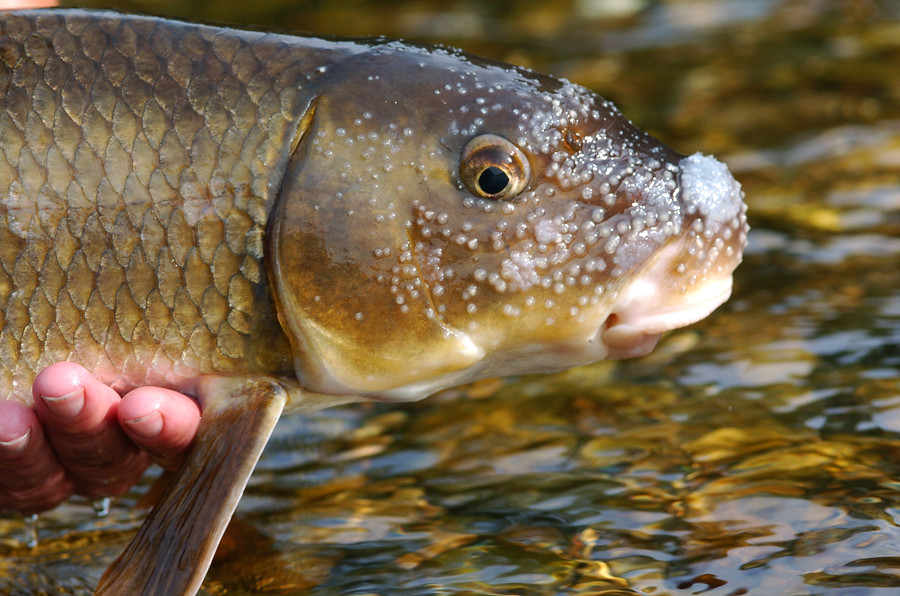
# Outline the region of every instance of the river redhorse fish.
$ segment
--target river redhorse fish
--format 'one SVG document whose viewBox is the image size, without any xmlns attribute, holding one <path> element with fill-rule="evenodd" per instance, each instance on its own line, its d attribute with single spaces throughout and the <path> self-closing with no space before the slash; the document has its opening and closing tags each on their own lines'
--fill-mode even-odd
<svg viewBox="0 0 900 596">
<path fill-rule="evenodd" d="M 604 359 L 645 355 L 665 331 L 700 320 L 728 298 L 748 232 L 740 186 L 720 161 L 700 154 L 682 156 L 633 126 L 612 104 L 580 86 L 451 50 L 384 40 L 330 40 L 237 30 L 110 12 L 51 10 L 0 14 L 0 393 L 28 403 L 34 374 L 55 361 L 74 360 L 120 391 L 152 383 L 197 396 L 203 408 L 201 428 L 187 460 L 126 551 L 103 576 L 98 592 L 122 594 L 195 593 L 262 448 L 285 404 L 306 410 L 359 399 L 415 400 L 452 385 L 492 376 L 559 370 Z"/>
</svg>

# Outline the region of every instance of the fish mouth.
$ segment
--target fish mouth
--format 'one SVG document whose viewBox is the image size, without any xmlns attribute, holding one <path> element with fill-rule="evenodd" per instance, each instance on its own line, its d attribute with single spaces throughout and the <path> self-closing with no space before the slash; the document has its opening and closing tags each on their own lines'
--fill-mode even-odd
<svg viewBox="0 0 900 596">
<path fill-rule="evenodd" d="M 645 332 L 640 331 L 627 324 L 622 324 L 619 315 L 614 313 L 609 315 L 597 333 L 599 340 L 606 346 L 608 351 L 607 358 L 615 360 L 632 358 L 642 356 L 651 352 L 655 347 L 662 334 Z"/>
<path fill-rule="evenodd" d="M 643 311 L 644 303 L 640 301 L 632 305 L 626 305 L 610 314 L 606 319 L 597 334 L 600 340 L 609 350 L 608 359 L 626 359 L 645 355 L 653 350 L 662 334 L 668 331 L 692 324 L 705 318 L 730 297 L 732 288 L 731 278 L 704 286 L 689 302 L 678 307 L 657 309 L 651 314 Z"/>
<path fill-rule="evenodd" d="M 661 259 L 643 276 L 620 291 L 605 320 L 596 333 L 595 338 L 608 348 L 608 359 L 623 359 L 645 355 L 653 349 L 662 334 L 671 330 L 692 324 L 705 318 L 730 297 L 733 283 L 730 275 L 708 279 L 690 288 L 674 288 L 670 283 L 665 283 L 669 260 Z"/>
<path fill-rule="evenodd" d="M 730 297 L 732 289 L 732 273 L 740 262 L 747 232 L 743 192 L 725 164 L 712 157 L 697 153 L 679 160 L 681 199 L 686 213 L 693 214 L 691 234 L 664 246 L 633 280 L 619 288 L 606 317 L 593 338 L 608 348 L 608 358 L 626 358 L 644 355 L 652 350 L 662 333 L 697 322 L 707 316 Z"/>
</svg>

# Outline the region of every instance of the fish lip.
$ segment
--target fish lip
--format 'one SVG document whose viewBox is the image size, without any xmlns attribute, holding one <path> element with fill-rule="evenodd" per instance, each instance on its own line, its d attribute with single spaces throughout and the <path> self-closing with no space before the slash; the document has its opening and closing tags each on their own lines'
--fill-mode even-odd
<svg viewBox="0 0 900 596">
<path fill-rule="evenodd" d="M 619 325 L 617 313 L 611 313 L 596 333 L 595 338 L 605 345 L 608 351 L 607 359 L 614 360 L 628 359 L 643 356 L 651 352 L 661 337 L 662 333 L 643 332 L 639 330 L 623 328 L 628 326 Z"/>
<path fill-rule="evenodd" d="M 731 275 L 708 282 L 690 292 L 685 299 L 669 306 L 644 299 L 649 295 L 653 296 L 652 288 L 648 288 L 643 284 L 634 284 L 622 292 L 620 299 L 615 303 L 595 335 L 595 340 L 602 342 L 609 351 L 608 359 L 622 359 L 645 355 L 653 349 L 663 333 L 698 322 L 706 317 L 727 300 L 731 296 L 733 282 Z"/>
</svg>

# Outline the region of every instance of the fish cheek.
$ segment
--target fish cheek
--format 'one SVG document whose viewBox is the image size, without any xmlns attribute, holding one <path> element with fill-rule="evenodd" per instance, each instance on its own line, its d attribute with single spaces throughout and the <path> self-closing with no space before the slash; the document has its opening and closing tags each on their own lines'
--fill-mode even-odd
<svg viewBox="0 0 900 596">
<path fill-rule="evenodd" d="M 357 393 L 406 399 L 425 397 L 415 389 L 465 369 L 481 359 L 482 353 L 467 337 L 441 324 L 433 315 L 431 298 L 410 251 L 404 217 L 398 217 L 396 211 L 402 211 L 402 196 L 380 197 L 364 179 L 335 175 L 334 158 L 311 151 L 297 151 L 290 164 L 272 220 L 269 238 L 269 268 L 281 322 L 291 341 L 296 373 L 306 388 L 327 393 Z"/>
</svg>

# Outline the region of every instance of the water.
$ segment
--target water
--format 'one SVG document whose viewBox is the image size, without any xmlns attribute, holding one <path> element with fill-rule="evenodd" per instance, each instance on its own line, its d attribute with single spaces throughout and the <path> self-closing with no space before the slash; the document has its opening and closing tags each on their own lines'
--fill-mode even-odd
<svg viewBox="0 0 900 596">
<path fill-rule="evenodd" d="M 614 99 L 629 117 L 684 153 L 714 153 L 731 167 L 747 193 L 753 230 L 732 300 L 706 321 L 666 337 L 650 357 L 621 363 L 604 363 L 552 376 L 485 382 L 410 405 L 338 407 L 307 418 L 288 418 L 279 426 L 239 509 L 240 520 L 203 588 L 207 594 L 440 594 L 893 595 L 900 583 L 900 198 L 900 11 L 894 3 L 797 0 L 575 1 L 305 3 L 262 0 L 248 3 L 130 3 L 122 7 L 210 18 L 349 35 L 381 34 L 448 44 L 570 78 Z M 134 493 L 114 503 L 107 517 L 96 519 L 87 500 L 41 515 L 41 543 L 33 550 L 24 545 L 22 521 L 0 519 L 0 593 L 86 593 L 141 521 Z"/>
</svg>

